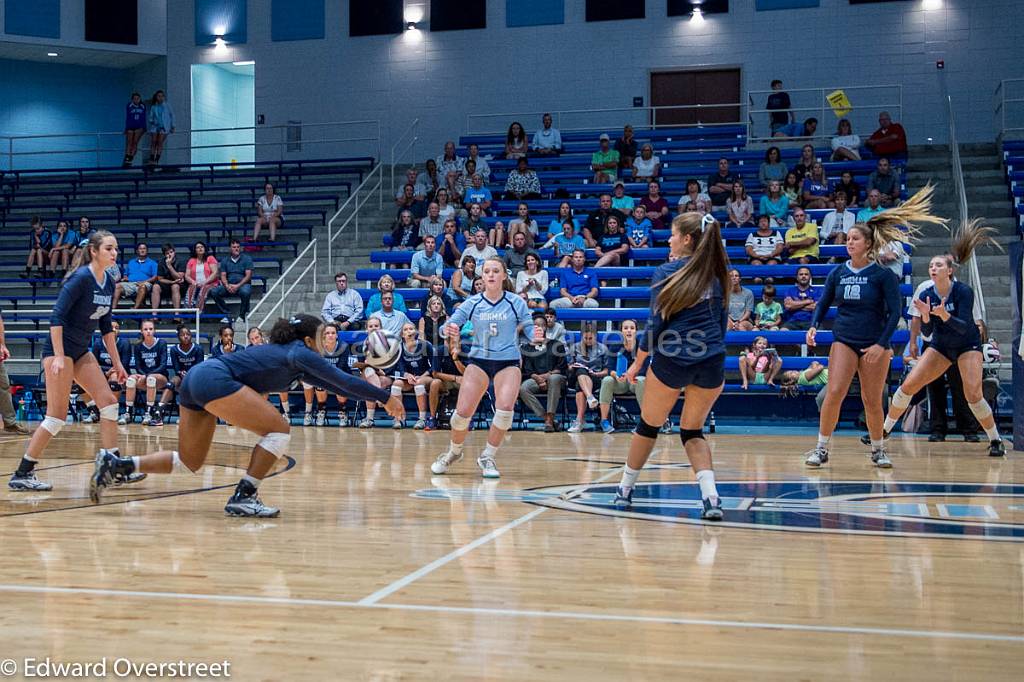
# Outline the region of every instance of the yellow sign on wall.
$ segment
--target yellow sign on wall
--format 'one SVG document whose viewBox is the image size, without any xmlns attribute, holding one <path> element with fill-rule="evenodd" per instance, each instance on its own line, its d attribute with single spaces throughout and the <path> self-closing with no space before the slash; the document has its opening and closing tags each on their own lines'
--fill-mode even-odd
<svg viewBox="0 0 1024 682">
<path fill-rule="evenodd" d="M 839 118 L 846 116 L 852 111 L 852 106 L 846 94 L 843 90 L 836 90 L 826 96 L 826 98 L 830 104 L 835 115 Z"/>
</svg>

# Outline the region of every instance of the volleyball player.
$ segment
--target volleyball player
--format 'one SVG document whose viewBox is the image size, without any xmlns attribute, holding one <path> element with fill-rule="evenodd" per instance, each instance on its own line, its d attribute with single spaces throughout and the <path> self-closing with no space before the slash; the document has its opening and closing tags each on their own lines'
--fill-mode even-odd
<svg viewBox="0 0 1024 682">
<path fill-rule="evenodd" d="M 116 380 L 116 370 L 112 362 L 111 357 L 105 346 L 104 340 L 101 336 L 93 341 L 92 351 L 97 360 L 101 370 L 106 377 L 114 398 L 117 403 L 124 386 Z M 130 364 L 132 359 L 132 347 L 128 340 L 119 336 L 120 326 L 118 321 L 112 319 L 111 324 L 115 337 L 116 346 L 122 366 L 127 368 Z M 87 392 L 83 391 L 80 399 L 86 401 L 87 414 L 82 417 L 82 423 L 98 423 L 100 419 L 99 410 L 95 402 Z"/>
<path fill-rule="evenodd" d="M 244 348 L 247 349 L 266 344 L 266 338 L 261 329 L 257 325 L 249 328 L 246 334 L 247 346 Z M 282 414 L 286 421 L 290 423 L 290 412 L 289 391 L 278 392 L 279 403 Z"/>
<path fill-rule="evenodd" d="M 393 380 L 385 374 L 383 370 L 378 369 L 365 362 L 366 356 L 365 339 L 364 343 L 354 349 L 350 366 L 355 373 L 362 376 L 367 382 L 376 387 L 388 390 Z M 375 413 L 377 401 L 369 400 L 365 402 L 366 408 L 366 417 L 358 423 L 358 428 L 375 428 Z M 382 330 L 382 323 L 379 317 L 371 317 L 366 320 L 366 334 Z"/>
<path fill-rule="evenodd" d="M 338 341 L 339 327 L 334 321 L 324 324 L 322 335 L 321 355 L 329 364 L 343 372 L 349 373 L 349 346 Z M 318 406 L 315 422 L 316 426 L 325 426 L 327 422 L 326 407 L 328 392 L 323 386 L 302 382 L 305 402 L 305 413 L 304 426 L 312 425 L 313 399 L 317 400 Z M 336 394 L 339 404 L 339 427 L 347 427 L 349 423 L 346 411 L 347 397 L 341 394 Z"/>
<path fill-rule="evenodd" d="M 418 339 L 418 330 L 412 322 L 406 322 L 401 329 L 401 356 L 394 374 L 395 379 L 390 390 L 392 395 L 400 397 L 404 391 L 412 390 L 415 395 L 419 416 L 413 427 L 414 430 L 422 430 L 426 427 L 428 412 L 428 389 L 431 383 L 433 373 L 437 368 L 438 360 L 435 356 L 434 347 L 430 342 Z M 396 420 L 393 428 L 398 429 L 402 428 L 403 424 Z"/>
<path fill-rule="evenodd" d="M 976 248 L 986 241 L 995 243 L 991 236 L 995 229 L 980 226 L 979 221 L 973 220 L 964 226 L 951 248 L 950 254 L 932 257 L 929 266 L 929 275 L 932 282 L 912 303 L 921 316 L 923 336 L 931 338 L 929 345 L 909 374 L 893 395 L 883 427 L 886 438 L 910 405 L 912 396 L 943 374 L 955 363 L 963 379 L 963 389 L 968 405 L 989 439 L 989 456 L 1004 457 L 1006 450 L 995 423 L 990 407 L 982 395 L 982 338 L 973 319 L 974 293 L 970 286 L 952 278 L 955 268 L 969 259 Z"/>
<path fill-rule="evenodd" d="M 473 337 L 455 411 L 451 418 L 451 441 L 448 449 L 439 455 L 431 467 L 433 474 L 444 474 L 463 457 L 463 449 L 471 419 L 492 379 L 495 387 L 495 414 L 490 427 L 485 448 L 476 461 L 484 478 L 500 478 L 495 462 L 495 456 L 505 434 L 513 423 L 515 406 L 521 383 L 519 336 L 521 328 L 531 322 L 531 313 L 525 302 L 518 295 L 504 290 L 507 274 L 504 262 L 494 256 L 483 263 L 483 291 L 470 297 L 454 310 L 445 329 L 447 338 L 458 338 L 463 324 L 472 321 Z"/>
<path fill-rule="evenodd" d="M 889 243 L 910 241 L 917 234 L 916 223 L 942 224 L 946 221 L 930 214 L 932 188 L 929 184 L 899 207 L 891 208 L 851 227 L 847 233 L 846 249 L 851 259 L 835 268 L 829 275 L 806 336 L 807 346 L 816 346 L 816 331 L 834 301 L 837 308 L 829 357 L 829 384 L 820 412 L 819 434 L 816 447 L 806 455 L 805 465 L 817 468 L 828 462 L 831 437 L 837 423 L 842 402 L 848 392 L 855 374 L 859 377 L 861 395 L 870 437 L 872 463 L 879 468 L 891 468 L 892 464 L 886 452 L 883 437 L 883 396 L 892 353 L 889 341 L 897 327 L 902 310 L 898 277 L 889 269 L 876 263 L 876 254 Z"/>
<path fill-rule="evenodd" d="M 156 394 L 167 384 L 168 365 L 168 352 L 166 342 L 155 337 L 155 320 L 143 320 L 141 327 L 142 339 L 133 347 L 134 371 L 126 380 L 126 403 L 129 423 L 133 423 L 135 416 L 135 403 L 137 387 L 141 382 L 145 387 L 146 409 L 142 419 L 142 425 L 163 426 L 162 413 L 156 407 Z"/>
<path fill-rule="evenodd" d="M 194 342 L 191 331 L 186 325 L 178 325 L 177 330 L 178 343 L 169 347 L 167 365 L 174 371 L 174 376 L 170 377 L 159 402 L 158 409 L 163 419 L 166 404 L 170 403 L 174 393 L 178 392 L 181 384 L 188 372 L 206 358 L 201 346 Z"/>
<path fill-rule="evenodd" d="M 87 264 L 74 272 L 61 289 L 50 317 L 50 329 L 42 353 L 42 363 L 47 399 L 46 416 L 32 435 L 23 458 L 8 484 L 11 490 L 45 491 L 52 489 L 52 485 L 38 479 L 34 470 L 49 441 L 61 431 L 65 424 L 72 382 L 77 382 L 99 405 L 101 454 L 110 452 L 117 456 L 117 403 L 108 384 L 108 380 L 90 349 L 92 336 L 98 325 L 113 367 L 113 379 L 120 384 L 126 380 L 127 374 L 119 355 L 111 319 L 111 305 L 115 283 L 105 270 L 117 263 L 118 249 L 117 240 L 110 232 L 100 230 L 92 234 L 84 248 L 83 259 Z"/>
<path fill-rule="evenodd" d="M 715 483 L 711 452 L 702 432 L 704 423 L 724 385 L 725 335 L 728 316 L 729 264 L 722 242 L 720 224 L 709 214 L 685 213 L 672 220 L 669 244 L 672 260 L 658 267 L 653 275 L 649 319 L 634 359 L 624 376 L 633 385 L 649 355 L 651 359 L 646 376 L 640 419 L 631 439 L 629 452 L 615 499 L 616 506 L 630 506 L 637 477 L 649 458 L 661 426 L 668 419 L 684 387 L 687 394 L 680 417 L 680 438 L 699 485 L 703 508 L 700 518 L 716 521 L 723 519 L 722 505 Z"/>
<path fill-rule="evenodd" d="M 231 516 L 276 517 L 280 510 L 263 505 L 258 496 L 258 486 L 280 458 L 287 454 L 290 426 L 262 394 L 284 390 L 296 380 L 321 385 L 338 394 L 383 402 L 388 413 L 398 418 L 403 415 L 402 402 L 382 390 L 331 365 L 315 350 L 323 344 L 319 318 L 301 313 L 289 319 L 279 319 L 271 331 L 269 344 L 205 361 L 188 373 L 180 389 L 181 422 L 178 431 L 178 451 L 165 450 L 143 456 L 123 458 L 105 451 L 98 455 L 90 486 L 91 499 L 98 504 L 104 490 L 115 478 L 137 472 L 166 474 L 182 470 L 197 473 L 206 460 L 216 427 L 218 417 L 233 425 L 255 433 L 262 438 L 253 450 L 247 470 L 224 509 Z"/>
</svg>

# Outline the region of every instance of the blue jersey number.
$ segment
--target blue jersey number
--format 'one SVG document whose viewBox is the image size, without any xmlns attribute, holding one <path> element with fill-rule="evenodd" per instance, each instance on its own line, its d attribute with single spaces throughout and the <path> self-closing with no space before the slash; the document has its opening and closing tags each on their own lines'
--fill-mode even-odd
<svg viewBox="0 0 1024 682">
<path fill-rule="evenodd" d="M 861 300 L 861 287 L 858 283 L 853 285 L 846 285 L 844 289 L 844 300 Z"/>
</svg>

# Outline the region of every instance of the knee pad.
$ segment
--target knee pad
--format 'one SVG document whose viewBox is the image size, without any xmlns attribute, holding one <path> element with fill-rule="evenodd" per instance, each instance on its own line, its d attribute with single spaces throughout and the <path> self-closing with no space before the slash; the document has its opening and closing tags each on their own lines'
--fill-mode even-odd
<svg viewBox="0 0 1024 682">
<path fill-rule="evenodd" d="M 514 417 L 514 412 L 509 410 L 503 410 L 497 409 L 492 421 L 492 425 L 497 428 L 503 430 L 508 430 L 513 425 Z"/>
<path fill-rule="evenodd" d="M 890 401 L 893 407 L 895 407 L 901 410 L 905 410 L 910 404 L 912 396 L 910 396 L 904 393 L 901 388 L 897 388 Z"/>
<path fill-rule="evenodd" d="M 117 421 L 119 414 L 118 404 L 116 402 L 99 409 L 100 419 L 104 420 Z"/>
<path fill-rule="evenodd" d="M 64 420 L 47 415 L 40 424 L 40 427 L 46 430 L 53 436 L 58 435 L 65 425 L 65 421 Z"/>
<path fill-rule="evenodd" d="M 155 388 L 157 385 L 157 378 L 152 375 L 146 377 L 146 384 L 147 388 Z"/>
<path fill-rule="evenodd" d="M 126 379 L 125 386 L 128 389 L 135 389 L 137 385 L 137 381 L 134 377 L 130 377 Z"/>
<path fill-rule="evenodd" d="M 119 392 L 125 388 L 125 386 L 118 382 L 114 381 L 108 381 L 108 385 L 112 392 Z"/>
<path fill-rule="evenodd" d="M 257 443 L 260 447 L 279 458 L 286 454 L 290 441 L 290 433 L 268 433 Z"/>
<path fill-rule="evenodd" d="M 178 451 L 172 451 L 172 471 L 180 472 L 197 473 L 181 461 Z"/>
<path fill-rule="evenodd" d="M 659 427 L 648 424 L 641 415 L 634 432 L 637 435 L 648 438 L 656 439 L 659 434 Z"/>
<path fill-rule="evenodd" d="M 397 382 L 390 387 L 390 394 L 397 397 L 401 396 L 403 391 L 402 387 L 401 387 Z"/>
<path fill-rule="evenodd" d="M 464 431 L 468 430 L 470 423 L 470 419 L 461 415 L 457 411 L 452 414 L 450 421 L 450 426 L 453 431 Z"/>
<path fill-rule="evenodd" d="M 304 390 L 313 390 L 315 387 L 311 384 L 309 384 L 302 380 L 301 385 Z"/>
<path fill-rule="evenodd" d="M 702 429 L 684 429 L 680 428 L 680 439 L 685 448 L 685 445 L 689 440 L 696 439 L 704 440 Z"/>
<path fill-rule="evenodd" d="M 427 391 L 427 387 L 421 383 L 419 383 L 414 386 L 414 394 L 417 396 L 421 396 L 426 395 Z"/>
<path fill-rule="evenodd" d="M 969 407 L 975 418 L 979 420 L 986 419 L 992 416 L 992 412 L 990 407 L 986 401 L 984 399 L 969 404 Z"/>
</svg>

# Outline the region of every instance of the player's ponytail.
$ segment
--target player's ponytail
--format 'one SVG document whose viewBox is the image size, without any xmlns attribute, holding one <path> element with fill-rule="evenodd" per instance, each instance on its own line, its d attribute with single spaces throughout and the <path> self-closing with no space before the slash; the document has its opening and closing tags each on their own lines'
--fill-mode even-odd
<svg viewBox="0 0 1024 682">
<path fill-rule="evenodd" d="M 318 339 L 320 320 L 312 315 L 304 314 L 296 314 L 287 319 L 279 318 L 272 327 L 270 334 L 270 343 L 274 344 L 283 345 L 290 343 L 296 340 L 303 340 L 309 338 Z"/>
<path fill-rule="evenodd" d="M 857 223 L 852 229 L 858 229 L 871 243 L 869 257 L 872 261 L 887 244 L 896 242 L 913 243 L 921 233 L 917 225 L 928 224 L 946 225 L 948 220 L 932 214 L 931 208 L 934 185 L 929 183 L 901 205 L 887 209 L 872 217 L 865 223 Z"/>
<path fill-rule="evenodd" d="M 958 267 L 969 261 L 975 251 L 984 244 L 990 244 L 1001 250 L 1003 249 L 993 237 L 998 232 L 995 228 L 982 225 L 982 219 L 974 218 L 961 225 L 950 247 L 950 254 L 954 262 L 948 264 L 952 267 Z"/>
<path fill-rule="evenodd" d="M 661 283 L 655 302 L 655 312 L 667 318 L 682 310 L 693 306 L 703 299 L 715 280 L 719 282 L 727 307 L 729 295 L 728 258 L 721 239 L 720 223 L 709 215 L 703 216 L 697 213 L 687 213 L 674 218 L 671 227 L 681 238 L 691 234 L 693 241 L 693 252 L 686 264 Z"/>
</svg>

